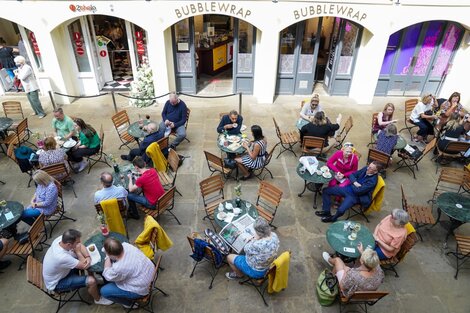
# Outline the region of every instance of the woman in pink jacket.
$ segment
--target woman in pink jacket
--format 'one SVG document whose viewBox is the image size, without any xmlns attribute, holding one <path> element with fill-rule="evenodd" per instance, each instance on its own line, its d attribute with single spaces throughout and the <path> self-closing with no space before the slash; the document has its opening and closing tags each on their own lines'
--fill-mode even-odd
<svg viewBox="0 0 470 313">
<path fill-rule="evenodd" d="M 353 143 L 345 143 L 342 149 L 336 152 L 328 159 L 327 164 L 328 167 L 335 172 L 335 179 L 330 181 L 328 187 L 339 185 L 341 188 L 350 184 L 349 178 L 348 180 L 349 175 L 358 170 L 358 159 L 357 155 L 353 151 Z"/>
</svg>

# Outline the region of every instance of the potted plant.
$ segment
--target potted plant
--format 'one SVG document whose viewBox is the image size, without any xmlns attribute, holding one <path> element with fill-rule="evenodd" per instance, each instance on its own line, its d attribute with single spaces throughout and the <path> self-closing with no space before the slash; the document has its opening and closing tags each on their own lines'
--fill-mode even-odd
<svg viewBox="0 0 470 313">
<path fill-rule="evenodd" d="M 109 235 L 109 231 L 106 222 L 105 214 L 102 212 L 101 212 L 97 214 L 97 218 L 100 224 L 100 229 L 104 237 Z"/>
<path fill-rule="evenodd" d="M 236 207 L 240 208 L 241 204 L 241 200 L 240 197 L 242 193 L 241 190 L 241 184 L 239 184 L 234 187 L 234 191 L 236 196 Z"/>
</svg>

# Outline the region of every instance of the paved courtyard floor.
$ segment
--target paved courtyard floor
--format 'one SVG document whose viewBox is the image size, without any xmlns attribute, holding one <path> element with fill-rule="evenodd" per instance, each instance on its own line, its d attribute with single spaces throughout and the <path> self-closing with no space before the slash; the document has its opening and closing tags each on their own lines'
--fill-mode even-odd
<svg viewBox="0 0 470 313">
<path fill-rule="evenodd" d="M 296 195 L 303 189 L 303 182 L 295 172 L 299 158 L 288 152 L 272 160 L 269 166 L 274 176 L 270 181 L 281 188 L 284 193 L 275 221 L 281 244 L 280 251 L 291 250 L 292 254 L 288 288 L 282 292 L 266 297 L 270 307 L 266 307 L 254 289 L 226 279 L 224 275 L 228 268 L 223 268 L 215 279 L 213 290 L 208 289 L 210 275 L 201 268 L 197 269 L 193 278 L 188 278 L 193 265 L 186 236 L 196 231 L 201 232 L 211 224 L 202 220 L 204 213 L 198 182 L 209 175 L 203 150 L 218 154 L 216 128 L 220 113 L 238 108 L 238 97 L 215 99 L 196 99 L 183 96 L 191 111 L 188 132 L 190 143 L 183 142 L 176 152 L 187 157 L 179 171 L 176 184 L 183 196 L 177 195 L 174 212 L 183 224 L 178 226 L 171 217 L 162 216 L 160 223 L 174 242 L 174 247 L 163 253 L 162 270 L 157 285 L 171 295 L 165 298 L 159 293 L 154 299 L 155 312 L 335 312 L 339 311 L 338 304 L 325 308 L 319 305 L 315 291 L 315 283 L 319 274 L 326 266 L 321 257 L 322 251 L 332 251 L 325 239 L 325 234 L 329 224 L 322 223 L 315 215 L 312 207 L 313 195 L 308 191 L 300 198 Z M 398 267 L 399 278 L 387 272 L 381 290 L 389 291 L 390 295 L 371 308 L 371 312 L 408 312 L 465 313 L 470 311 L 470 270 L 461 271 L 458 280 L 454 280 L 455 260 L 444 254 L 456 247 L 452 237 L 449 241 L 449 249 L 442 247 L 446 231 L 440 225 L 422 231 L 424 241 L 419 241 Z M 398 158 L 395 154 L 393 165 L 387 175 L 385 196 L 381 211 L 370 216 L 371 223 L 365 225 L 372 231 L 377 223 L 393 209 L 401 206 L 400 183 L 404 186 L 409 199 L 413 203 L 424 204 L 431 198 L 437 179 L 434 163 L 429 156 L 420 163 L 420 169 L 415 180 L 407 169 L 392 172 Z M 84 172 L 74 175 L 77 199 L 69 186 L 64 188 L 65 208 L 69 215 L 78 221 L 61 221 L 54 231 L 54 238 L 70 227 L 82 231 L 84 239 L 99 231 L 92 196 L 99 186 L 99 174 L 108 168 L 100 163 L 88 174 Z M 348 98 L 322 96 L 321 102 L 328 116 L 332 119 L 342 112 L 344 122 L 349 115 L 353 116 L 354 126 L 348 137 L 362 155 L 360 166 L 364 166 L 370 134 L 371 113 L 380 111 L 385 103 L 391 101 L 397 106 L 398 128 L 403 126 L 403 98 L 375 98 L 372 105 L 358 105 Z M 35 312 L 55 312 L 56 304 L 26 281 L 26 270 L 17 271 L 19 258 L 5 257 L 13 261 L 13 265 L 0 274 L 0 312 L 30 313 Z M 279 96 L 272 105 L 258 104 L 251 96 L 244 96 L 242 112 L 245 125 L 259 124 L 263 129 L 270 147 L 278 142 L 272 119 L 276 118 L 281 130 L 294 129 L 299 111 L 300 96 Z M 114 112 L 111 95 L 98 98 L 81 99 L 63 107 L 66 114 L 80 117 L 98 129 L 102 123 L 105 133 L 104 151 L 115 156 L 126 153 L 126 148 L 118 150 L 120 143 L 110 118 Z M 0 177 L 7 185 L 0 185 L 0 199 L 15 200 L 27 205 L 34 191 L 34 187 L 27 188 L 28 176 L 20 172 L 18 167 L 4 155 L 0 155 Z M 46 97 L 42 100 L 48 116 L 41 120 L 33 116 L 26 98 L 21 98 L 31 130 L 42 134 L 51 132 L 52 106 Z M 132 120 L 136 120 L 139 113 L 150 114 L 153 119 L 160 120 L 162 103 L 143 109 L 129 107 L 125 98 L 117 97 L 119 111 L 126 108 Z M 123 312 L 119 305 L 105 306 L 88 305 L 70 303 L 61 312 Z M 243 198 L 255 202 L 259 181 L 255 178 L 242 182 Z M 129 220 L 129 231 L 132 242 L 144 227 L 142 220 Z M 226 198 L 232 198 L 235 181 L 230 179 L 225 186 Z M 45 252 L 38 252 L 37 257 L 42 260 Z M 299 156 L 299 146 L 296 151 Z"/>
</svg>

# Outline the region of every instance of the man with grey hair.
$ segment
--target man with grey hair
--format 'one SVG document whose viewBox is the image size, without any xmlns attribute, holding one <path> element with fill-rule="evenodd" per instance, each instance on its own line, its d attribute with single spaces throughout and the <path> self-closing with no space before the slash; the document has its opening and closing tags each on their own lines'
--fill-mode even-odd
<svg viewBox="0 0 470 313">
<path fill-rule="evenodd" d="M 243 121 L 243 117 L 235 110 L 233 110 L 228 113 L 230 114 L 225 115 L 221 118 L 220 122 L 217 128 L 217 132 L 220 133 L 226 132 L 231 135 L 236 135 L 240 134 L 241 128 Z"/>
<path fill-rule="evenodd" d="M 113 199 L 123 199 L 127 204 L 127 198 L 128 192 L 124 187 L 120 186 L 115 186 L 113 183 L 113 177 L 111 173 L 107 172 L 103 172 L 100 177 L 100 180 L 103 188 L 95 192 L 94 200 L 95 198 L 95 204 L 97 204 L 104 200 Z"/>
<path fill-rule="evenodd" d="M 13 59 L 17 68 L 14 72 L 16 77 L 21 80 L 22 85 L 29 101 L 34 112 L 34 115 L 37 115 L 40 119 L 45 117 L 46 115 L 43 109 L 40 101 L 38 92 L 39 88 L 38 84 L 34 75 L 32 68 L 26 62 L 25 58 L 22 56 L 18 56 Z"/>
<path fill-rule="evenodd" d="M 181 142 L 186 136 L 186 131 L 185 126 L 187 119 L 187 107 L 184 101 L 178 98 L 177 94 L 174 92 L 169 93 L 169 100 L 167 100 L 162 111 L 162 122 L 160 123 L 158 131 L 162 138 L 168 131 L 176 131 L 176 138 L 170 143 L 170 148 L 175 149 Z"/>
<path fill-rule="evenodd" d="M 131 149 L 128 155 L 121 155 L 121 159 L 133 162 L 133 159 L 137 156 L 141 156 L 147 164 L 151 161 L 146 154 L 146 150 L 148 146 L 152 143 L 157 141 L 164 137 L 157 130 L 157 123 L 150 123 L 144 127 L 144 129 L 147 133 L 142 142 L 140 143 L 139 148 Z"/>
</svg>

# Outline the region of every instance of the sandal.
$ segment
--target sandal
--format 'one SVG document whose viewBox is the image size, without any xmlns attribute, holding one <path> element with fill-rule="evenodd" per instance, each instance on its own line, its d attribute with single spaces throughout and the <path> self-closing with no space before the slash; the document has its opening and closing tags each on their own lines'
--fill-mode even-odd
<svg viewBox="0 0 470 313">
<path fill-rule="evenodd" d="M 243 277 L 239 276 L 234 272 L 228 272 L 225 274 L 226 278 L 228 278 L 230 280 L 239 279 Z"/>
</svg>

